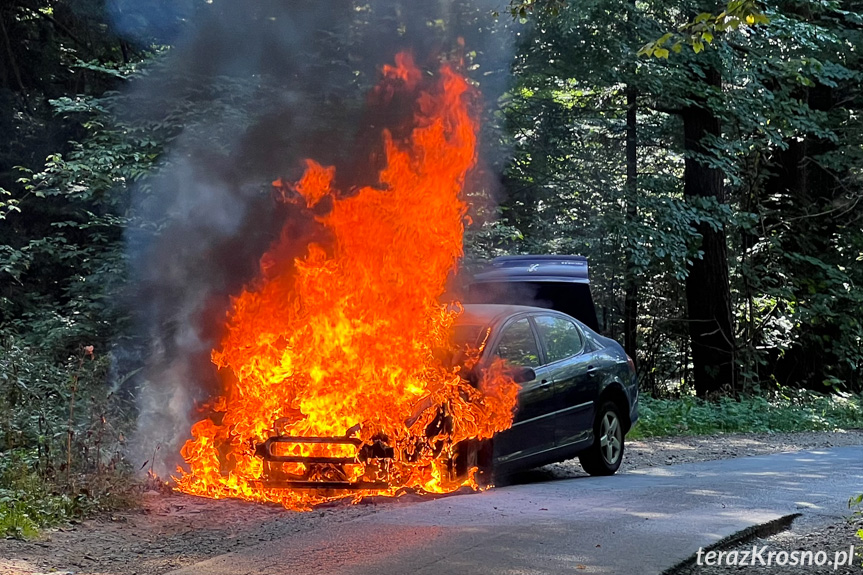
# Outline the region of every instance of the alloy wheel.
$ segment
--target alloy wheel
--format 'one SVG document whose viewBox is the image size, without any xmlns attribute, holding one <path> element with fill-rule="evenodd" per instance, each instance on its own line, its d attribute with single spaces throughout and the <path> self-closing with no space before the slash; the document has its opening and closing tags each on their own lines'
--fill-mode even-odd
<svg viewBox="0 0 863 575">
<path fill-rule="evenodd" d="M 612 466 L 616 464 L 621 455 L 622 449 L 622 431 L 619 419 L 615 413 L 610 411 L 605 413 L 600 426 L 600 450 L 603 458 L 606 464 Z"/>
</svg>

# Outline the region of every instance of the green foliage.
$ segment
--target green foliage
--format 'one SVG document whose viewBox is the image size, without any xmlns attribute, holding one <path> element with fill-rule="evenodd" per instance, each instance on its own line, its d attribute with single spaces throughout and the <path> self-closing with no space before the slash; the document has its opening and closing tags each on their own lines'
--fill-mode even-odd
<svg viewBox="0 0 863 575">
<path fill-rule="evenodd" d="M 77 515 L 77 508 L 80 502 L 64 494 L 51 494 L 43 478 L 33 471 L 31 453 L 24 451 L 11 451 L 0 454 L 0 534 L 7 537 L 22 538 L 36 536 L 39 528 L 59 523 Z"/>
<path fill-rule="evenodd" d="M 126 438 L 134 426 L 135 404 L 128 381 L 139 369 L 128 352 L 117 358 L 112 351 L 125 341 L 128 318 L 119 304 L 127 287 L 126 255 L 122 236 L 132 224 L 128 203 L 128 186 L 150 172 L 160 155 L 168 127 L 160 135 L 152 126 L 120 121 L 116 111 L 123 99 L 117 92 L 98 97 L 80 94 L 51 101 L 56 118 L 79 125 L 78 140 L 69 142 L 64 153 L 51 153 L 40 170 L 19 166 L 15 189 L 3 193 L 8 198 L 0 208 L 5 223 L 0 230 L 0 365 L 0 531 L 16 537 L 31 536 L 39 529 L 98 509 L 125 505 L 135 485 L 123 457 Z M 123 73 L 132 73 L 134 67 L 122 67 Z"/>
<path fill-rule="evenodd" d="M 130 471 L 123 458 L 125 438 L 132 431 L 134 410 L 133 398 L 121 391 L 123 381 L 116 381 L 117 391 L 107 386 L 110 356 L 84 349 L 60 364 L 53 356 L 57 350 L 28 347 L 19 339 L 7 335 L 0 343 L 0 532 L 10 536 L 25 537 L 34 535 L 37 529 L 83 515 L 98 509 L 126 506 L 135 496 L 135 482 L 130 480 Z"/>
<path fill-rule="evenodd" d="M 20 208 L 17 206 L 18 202 L 15 198 L 10 199 L 5 199 L 0 202 L 0 220 L 6 219 L 8 215 L 14 212 L 20 212 Z M 11 196 L 12 193 L 0 187 L 0 196 Z"/>
<path fill-rule="evenodd" d="M 520 19 L 525 22 L 529 14 L 541 12 L 547 14 L 556 15 L 567 5 L 567 0 L 511 0 L 509 7 L 509 12 L 512 17 Z"/>
<path fill-rule="evenodd" d="M 669 32 L 641 47 L 637 55 L 668 59 L 670 52 L 677 54 L 681 53 L 683 46 L 690 46 L 695 54 L 702 52 L 706 45 L 712 44 L 715 38 L 724 33 L 735 32 L 752 33 L 751 27 L 768 24 L 770 20 L 760 7 L 756 0 L 732 0 L 727 3 L 726 9 L 718 14 L 707 12 L 701 12 L 688 22 L 678 27 L 677 32 Z"/>
<path fill-rule="evenodd" d="M 40 462 L 30 450 L 17 449 L 0 453 L 0 536 L 23 539 L 36 536 L 40 529 L 63 523 L 98 511 L 119 509 L 128 507 L 137 501 L 137 491 L 128 471 L 111 470 L 95 475 L 86 476 L 86 482 L 79 485 L 73 490 L 54 482 L 38 472 Z"/>
<path fill-rule="evenodd" d="M 863 493 L 851 497 L 848 504 L 852 511 L 852 517 L 858 519 L 863 519 Z M 863 541 L 863 527 L 857 531 L 856 535 Z"/>
<path fill-rule="evenodd" d="M 721 433 L 828 431 L 847 429 L 858 429 L 863 427 L 863 396 L 842 394 L 827 395 L 803 390 L 784 389 L 768 397 L 756 396 L 745 396 L 738 399 L 723 397 L 716 402 L 688 396 L 677 399 L 656 399 L 642 394 L 639 409 L 640 419 L 629 435 L 634 439 L 641 438 L 680 435 L 707 435 Z"/>
<path fill-rule="evenodd" d="M 594 0 L 562 7 L 555 16 L 535 10 L 513 69 L 516 83 L 505 102 L 502 149 L 514 151 L 506 175 L 500 223 L 469 239 L 494 238 L 495 252 L 580 253 L 590 258 L 593 289 L 605 334 L 622 340 L 624 300 L 630 276 L 638 289 L 638 367 L 643 387 L 659 396 L 692 386 L 684 281 L 691 262 L 703 255 L 697 222 L 726 231 L 735 332 L 735 376 L 726 389 L 755 394 L 786 385 L 858 391 L 863 387 L 863 333 L 861 329 L 863 283 L 861 215 L 863 142 L 859 128 L 863 66 L 852 46 L 862 41 L 860 7 L 835 3 L 757 6 L 751 2 L 734 2 L 720 19 L 704 4 Z M 647 39 L 667 50 L 677 41 L 689 42 L 672 32 L 682 14 L 695 14 L 695 35 L 738 21 L 710 38 L 714 49 L 700 55 L 684 49 L 674 58 L 637 58 Z M 723 197 L 708 201 L 682 197 L 686 159 L 719 169 L 724 181 Z M 721 124 L 721 137 L 706 137 L 697 155 L 684 147 L 682 113 L 695 103 L 708 108 Z M 636 181 L 627 188 L 626 115 L 629 94 L 636 94 Z M 721 89 L 704 80 L 708 68 L 722 75 Z M 468 253 L 487 254 L 485 247 L 468 245 Z"/>
<path fill-rule="evenodd" d="M 20 192 L 15 205 L 22 214 L 7 217 L 8 226 L 0 233 L 0 274 L 6 277 L 5 287 L 0 292 L 0 317 L 5 318 L 0 328 L 64 353 L 81 345 L 94 344 L 104 346 L 117 327 L 122 327 L 122 319 L 115 305 L 125 276 L 125 256 L 121 242 L 123 230 L 129 221 L 123 212 L 123 195 L 128 175 L 151 165 L 156 153 L 121 136 L 117 127 L 85 122 L 92 135 L 82 144 L 73 143 L 70 153 L 49 155 L 43 169 L 37 172 L 21 168 Z M 31 217 L 38 217 L 39 228 L 23 227 Z M 68 113 L 68 103 L 57 102 L 58 113 Z"/>
<path fill-rule="evenodd" d="M 74 483 L 75 473 L 121 468 L 124 441 L 134 423 L 128 417 L 133 414 L 133 399 L 120 390 L 126 378 L 117 380 L 109 376 L 111 357 L 97 348 L 82 349 L 62 362 L 55 360 L 56 348 L 43 350 L 23 344 L 21 340 L 7 335 L 0 344 L 0 452 L 24 449 L 34 453 L 36 465 L 30 467 L 46 476 L 63 476 Z"/>
</svg>

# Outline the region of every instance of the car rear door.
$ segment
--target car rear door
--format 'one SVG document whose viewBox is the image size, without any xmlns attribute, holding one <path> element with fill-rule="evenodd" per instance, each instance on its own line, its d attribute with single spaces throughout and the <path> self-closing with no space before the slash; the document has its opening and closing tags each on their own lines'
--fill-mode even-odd
<svg viewBox="0 0 863 575">
<path fill-rule="evenodd" d="M 503 328 L 494 349 L 494 355 L 503 359 L 513 365 L 532 368 L 536 373 L 536 378 L 532 381 L 521 383 L 518 398 L 518 405 L 511 428 L 496 435 L 494 443 L 495 458 L 498 463 L 505 464 L 550 449 L 554 446 L 554 385 L 547 368 L 543 365 L 542 354 L 534 328 L 527 315 L 511 319 Z"/>
<path fill-rule="evenodd" d="M 599 384 L 595 362 L 591 362 L 593 355 L 587 349 L 584 336 L 576 323 L 568 317 L 555 314 L 541 314 L 533 317 L 548 364 L 549 374 L 554 382 L 557 409 L 554 420 L 555 434 L 555 445 L 559 447 L 589 440 L 594 418 L 595 400 Z"/>
</svg>

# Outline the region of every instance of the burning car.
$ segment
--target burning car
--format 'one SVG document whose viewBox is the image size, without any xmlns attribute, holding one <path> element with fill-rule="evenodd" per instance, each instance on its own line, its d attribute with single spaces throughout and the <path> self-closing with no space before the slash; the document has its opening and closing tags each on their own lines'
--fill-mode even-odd
<svg viewBox="0 0 863 575">
<path fill-rule="evenodd" d="M 571 316 L 546 308 L 495 304 L 467 304 L 454 324 L 446 363 L 461 368 L 460 376 L 480 388 L 489 371 L 497 371 L 503 362 L 512 380 L 519 385 L 518 404 L 511 427 L 486 440 L 467 440 L 452 446 L 447 471 L 450 481 L 462 480 L 476 469 L 478 484 L 486 485 L 514 471 L 577 457 L 590 475 L 609 475 L 615 473 L 622 462 L 625 436 L 638 417 L 638 392 L 634 365 L 617 342 L 599 334 Z M 397 454 L 385 435 L 366 442 L 356 437 L 357 427 L 342 437 L 305 437 L 274 435 L 256 447 L 256 455 L 265 461 L 267 486 L 300 489 L 345 489 L 366 490 L 387 489 L 387 481 L 346 480 L 345 466 L 361 464 L 381 472 Z M 453 420 L 446 407 L 420 402 L 405 425 L 410 428 L 423 412 L 434 409 L 435 415 L 426 426 L 425 437 L 449 436 Z M 279 447 L 298 444 L 347 448 L 340 455 L 278 455 Z M 293 475 L 280 472 L 280 463 L 303 464 L 304 475 Z"/>
<path fill-rule="evenodd" d="M 463 196 L 466 178 L 477 162 L 477 92 L 454 63 L 444 62 L 424 71 L 409 53 L 399 53 L 393 65 L 383 65 L 379 84 L 368 94 L 370 108 L 405 112 L 393 127 L 383 128 L 369 160 L 379 170 L 376 178 L 351 181 L 351 170 L 306 159 L 301 178 L 273 181 L 273 196 L 294 214 L 260 259 L 258 272 L 230 302 L 219 343 L 210 354 L 216 370 L 216 392 L 196 406 L 198 415 L 180 452 L 185 462 L 176 478 L 178 490 L 200 496 L 276 502 L 290 509 L 307 509 L 333 499 L 371 495 L 395 496 L 405 492 L 442 493 L 479 486 L 494 465 L 504 470 L 581 452 L 585 466 L 597 473 L 614 472 L 622 455 L 623 435 L 635 418 L 634 379 L 616 345 L 562 314 L 511 308 L 472 307 L 447 299 L 447 286 L 463 255 L 463 239 L 469 208 Z M 300 245 L 292 221 L 300 219 L 317 231 Z M 478 336 L 459 340 L 457 354 L 442 352 L 453 344 L 452 335 L 469 331 Z M 519 347 L 509 340 L 520 327 L 525 346 L 533 338 L 534 348 Z M 593 442 L 609 454 L 605 465 Z"/>
</svg>

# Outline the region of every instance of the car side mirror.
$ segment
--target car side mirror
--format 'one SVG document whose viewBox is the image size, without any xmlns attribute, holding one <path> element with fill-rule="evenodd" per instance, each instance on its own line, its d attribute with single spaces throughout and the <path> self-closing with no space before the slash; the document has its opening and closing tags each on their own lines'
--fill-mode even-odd
<svg viewBox="0 0 863 575">
<path fill-rule="evenodd" d="M 532 381 L 536 379 L 536 375 L 535 371 L 531 368 L 527 367 L 518 367 L 513 369 L 512 374 L 512 378 L 515 383 L 526 383 Z"/>
</svg>

